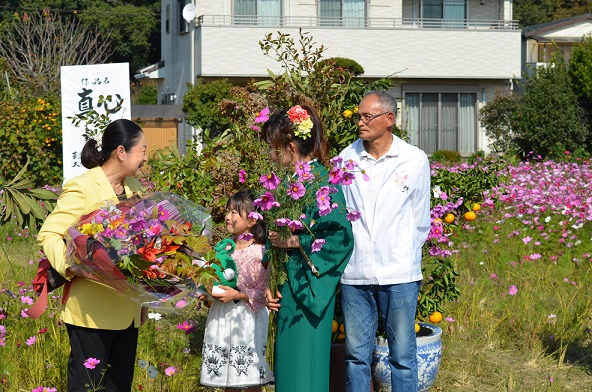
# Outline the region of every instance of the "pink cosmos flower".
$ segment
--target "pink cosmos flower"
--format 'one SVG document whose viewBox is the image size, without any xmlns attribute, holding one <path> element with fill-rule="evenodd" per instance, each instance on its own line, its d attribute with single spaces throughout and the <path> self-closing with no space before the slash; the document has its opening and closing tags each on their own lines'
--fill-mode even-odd
<svg viewBox="0 0 592 392">
<path fill-rule="evenodd" d="M 518 291 L 517 287 L 515 285 L 511 285 L 508 291 L 508 294 L 514 296 L 512 295 L 516 295 Z"/>
<path fill-rule="evenodd" d="M 240 169 L 238 175 L 239 179 L 239 183 L 241 183 L 241 184 L 245 182 L 248 176 L 246 171 L 244 169 Z"/>
<path fill-rule="evenodd" d="M 355 178 L 354 174 L 349 172 L 345 172 L 342 177 L 341 180 L 341 184 L 344 185 L 351 185 L 353 181 Z"/>
<path fill-rule="evenodd" d="M 95 358 L 89 357 L 84 363 L 84 367 L 86 367 L 88 369 L 93 369 L 101 362 L 100 360 Z"/>
<path fill-rule="evenodd" d="M 295 181 L 297 182 L 290 182 L 288 185 L 287 193 L 292 199 L 297 200 L 304 196 L 306 192 L 306 188 L 304 186 L 301 182 Z"/>
<path fill-rule="evenodd" d="M 26 341 L 26 345 L 28 346 L 32 346 L 31 345 L 35 344 L 37 338 L 35 337 L 37 336 L 33 336 L 29 337 Z"/>
<path fill-rule="evenodd" d="M 276 219 L 276 224 L 281 227 L 286 226 L 290 223 L 290 219 L 286 218 L 280 218 Z"/>
<path fill-rule="evenodd" d="M 317 239 L 312 243 L 311 248 L 311 252 L 313 253 L 321 250 L 324 244 L 325 244 L 325 240 L 323 239 Z"/>
<path fill-rule="evenodd" d="M 263 220 L 263 216 L 259 213 L 254 211 L 248 214 L 248 218 L 254 219 L 257 220 Z"/>
<path fill-rule="evenodd" d="M 359 164 L 355 161 L 351 159 L 345 161 L 344 165 L 346 169 L 351 171 L 355 169 L 358 165 Z"/>
<path fill-rule="evenodd" d="M 527 244 L 531 242 L 532 241 L 532 237 L 528 236 L 526 238 L 525 236 L 522 240 L 524 244 Z"/>
<path fill-rule="evenodd" d="M 177 301 L 175 305 L 176 308 L 180 309 L 184 308 L 187 304 L 187 301 L 184 299 L 180 299 L 182 300 Z"/>
<path fill-rule="evenodd" d="M 307 174 L 311 173 L 312 169 L 310 164 L 308 162 L 300 161 L 295 164 L 295 173 L 299 176 L 304 176 Z"/>
<path fill-rule="evenodd" d="M 265 122 L 269 119 L 270 109 L 267 107 L 266 107 L 256 114 L 255 123 L 261 123 Z"/>
<path fill-rule="evenodd" d="M 27 296 L 21 296 L 20 298 L 22 303 L 28 305 L 32 305 L 33 303 L 33 299 L 31 297 Z"/>
<path fill-rule="evenodd" d="M 259 198 L 255 200 L 254 200 L 253 204 L 261 210 L 264 211 L 269 210 L 274 207 L 279 207 L 280 203 L 276 201 L 272 193 L 268 192 L 264 192 L 266 193 Z"/>
<path fill-rule="evenodd" d="M 33 388 L 31 392 L 57 392 L 57 389 L 52 387 L 39 386 L 35 388 Z"/>
<path fill-rule="evenodd" d="M 347 220 L 351 221 L 352 222 L 357 220 L 360 219 L 361 215 L 362 214 L 358 211 L 349 211 L 346 216 Z"/>
<path fill-rule="evenodd" d="M 177 370 L 174 366 L 170 366 L 166 368 L 164 372 L 166 376 L 170 377 L 177 372 Z"/>
<path fill-rule="evenodd" d="M 280 182 L 280 180 L 273 171 L 271 173 L 266 175 L 262 175 L 259 180 L 263 187 L 267 189 L 272 190 L 276 189 Z"/>
<path fill-rule="evenodd" d="M 292 232 L 293 231 L 299 230 L 304 228 L 304 227 L 303 223 L 297 220 L 293 220 L 288 223 L 288 226 Z"/>
<path fill-rule="evenodd" d="M 455 319 L 451 317 L 447 317 L 446 316 L 445 321 L 453 323 L 451 322 L 455 322 Z"/>
<path fill-rule="evenodd" d="M 329 175 L 329 183 L 334 184 L 340 184 L 344 172 L 341 168 L 337 167 L 333 167 L 330 172 Z"/>
<path fill-rule="evenodd" d="M 194 324 L 187 322 L 189 321 L 185 321 L 182 323 L 177 325 L 176 327 L 177 329 L 185 331 L 185 334 L 189 334 L 196 329 L 196 326 Z"/>
<path fill-rule="evenodd" d="M 260 129 L 261 128 L 253 124 L 249 126 L 251 127 L 250 128 L 255 131 L 259 131 Z"/>
</svg>

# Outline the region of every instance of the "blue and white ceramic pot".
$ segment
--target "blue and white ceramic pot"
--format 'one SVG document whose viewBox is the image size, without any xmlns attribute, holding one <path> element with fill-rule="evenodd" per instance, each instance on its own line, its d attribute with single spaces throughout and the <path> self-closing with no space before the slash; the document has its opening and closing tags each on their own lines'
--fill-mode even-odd
<svg viewBox="0 0 592 392">
<path fill-rule="evenodd" d="M 442 356 L 442 329 L 432 324 L 420 323 L 420 330 L 417 335 L 418 388 L 418 392 L 423 392 L 428 391 L 435 381 L 441 360 Z M 375 392 L 391 392 L 391 385 L 390 368 L 387 360 L 388 354 L 388 347 L 385 339 L 379 337 L 373 355 L 372 365 L 373 383 Z"/>
</svg>

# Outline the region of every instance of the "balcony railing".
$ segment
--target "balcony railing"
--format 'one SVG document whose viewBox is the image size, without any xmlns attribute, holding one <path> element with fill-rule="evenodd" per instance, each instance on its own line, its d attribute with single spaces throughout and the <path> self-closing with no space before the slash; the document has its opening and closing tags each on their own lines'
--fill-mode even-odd
<svg viewBox="0 0 592 392">
<path fill-rule="evenodd" d="M 221 15 L 202 15 L 197 18 L 197 26 L 251 26 L 274 27 L 302 27 L 356 29 L 369 29 L 373 28 L 382 29 L 409 28 L 440 29 L 476 29 L 519 30 L 518 21 L 512 20 L 457 19 L 379 18 L 343 18 L 276 16 L 243 16 Z"/>
</svg>

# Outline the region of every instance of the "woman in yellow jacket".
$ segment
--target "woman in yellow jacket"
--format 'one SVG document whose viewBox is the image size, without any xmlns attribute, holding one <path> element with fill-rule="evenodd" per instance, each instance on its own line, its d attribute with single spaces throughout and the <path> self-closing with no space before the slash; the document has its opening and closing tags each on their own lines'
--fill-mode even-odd
<svg viewBox="0 0 592 392">
<path fill-rule="evenodd" d="M 65 322 L 69 336 L 71 350 L 68 362 L 68 392 L 87 391 L 90 380 L 84 363 L 89 357 L 101 361 L 93 371 L 100 380 L 101 370 L 106 369 L 102 384 L 103 389 L 113 392 L 131 391 L 139 326 L 142 318 L 141 306 L 103 286 L 80 277 L 76 277 L 66 268 L 64 234 L 82 215 L 95 209 L 100 202 L 124 195 L 130 196 L 142 188 L 136 178 L 146 161 L 146 138 L 141 128 L 130 120 L 121 119 L 112 122 L 105 129 L 100 142 L 90 139 L 85 144 L 81 154 L 81 162 L 89 171 L 66 182 L 55 209 L 46 219 L 38 235 L 38 240 L 51 264 L 60 274 L 71 281 L 68 297 L 61 314 L 61 319 Z"/>
</svg>

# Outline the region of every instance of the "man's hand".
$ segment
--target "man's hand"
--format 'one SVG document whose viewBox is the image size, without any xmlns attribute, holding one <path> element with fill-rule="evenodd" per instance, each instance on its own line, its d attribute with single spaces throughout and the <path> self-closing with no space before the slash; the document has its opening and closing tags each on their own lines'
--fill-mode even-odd
<svg viewBox="0 0 592 392">
<path fill-rule="evenodd" d="M 295 235 L 291 235 L 291 236 L 283 240 L 281 240 L 278 233 L 272 231 L 268 233 L 268 238 L 272 245 L 277 248 L 281 248 L 288 249 L 297 248 L 300 246 L 299 237 Z"/>
<path fill-rule="evenodd" d="M 270 290 L 266 288 L 265 293 L 266 305 L 269 310 L 277 312 L 281 306 L 280 301 L 282 297 L 278 290 L 276 293 L 276 298 L 273 298 Z"/>
</svg>

